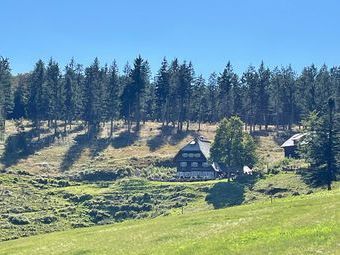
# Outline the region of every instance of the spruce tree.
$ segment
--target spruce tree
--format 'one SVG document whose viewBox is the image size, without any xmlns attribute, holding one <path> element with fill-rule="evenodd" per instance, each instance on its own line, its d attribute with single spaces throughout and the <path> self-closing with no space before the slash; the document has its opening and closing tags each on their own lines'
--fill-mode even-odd
<svg viewBox="0 0 340 255">
<path fill-rule="evenodd" d="M 109 118 L 110 122 L 110 136 L 111 138 L 113 133 L 114 127 L 114 121 L 118 119 L 119 115 L 120 107 L 120 85 L 118 69 L 116 62 L 114 61 L 111 67 L 110 67 L 108 83 L 107 84 L 107 93 L 105 96 L 106 101 L 108 118 Z"/>
<path fill-rule="evenodd" d="M 40 138 L 40 123 L 43 117 L 43 112 L 46 110 L 42 102 L 43 94 L 43 87 L 45 76 L 45 69 L 44 64 L 42 60 L 39 60 L 36 64 L 34 69 L 30 76 L 29 86 L 28 105 L 28 116 L 32 121 L 36 130 L 38 131 L 38 135 Z"/>
<path fill-rule="evenodd" d="M 5 128 L 6 120 L 7 116 L 10 114 L 12 107 L 12 98 L 11 79 L 10 68 L 9 64 L 9 60 L 2 57 L 0 57 L 0 137 L 2 141 L 5 132 Z"/>
<path fill-rule="evenodd" d="M 95 58 L 93 64 L 85 69 L 84 93 L 84 120 L 87 122 L 89 139 L 95 137 L 99 131 L 99 125 L 102 117 L 101 112 L 102 101 L 101 100 L 102 83 L 101 79 L 100 68 L 98 58 Z"/>
<path fill-rule="evenodd" d="M 149 72 L 150 74 L 148 62 L 145 60 L 140 56 L 139 56 L 135 59 L 134 64 L 134 66 L 130 73 L 131 85 L 132 93 L 131 93 L 134 100 L 134 108 L 136 124 L 136 131 L 140 131 L 141 114 L 143 105 L 144 107 L 145 93 L 145 89 L 149 82 Z"/>
<path fill-rule="evenodd" d="M 45 78 L 45 82 L 43 83 L 42 96 L 42 106 L 44 109 L 44 117 L 50 122 L 48 123 L 53 123 L 54 130 L 55 136 L 57 133 L 58 126 L 57 121 L 61 119 L 61 112 L 62 108 L 60 107 L 65 103 L 61 98 L 63 94 L 62 91 L 62 87 L 60 70 L 58 64 L 54 60 L 50 59 L 49 63 L 46 69 Z"/>
<path fill-rule="evenodd" d="M 157 74 L 155 81 L 155 86 L 156 108 L 156 115 L 158 120 L 162 122 L 162 126 L 164 126 L 164 123 L 169 121 L 168 119 L 169 115 L 168 113 L 169 109 L 170 97 L 170 73 L 167 61 L 165 57 L 162 62 L 161 67 Z"/>
<path fill-rule="evenodd" d="M 219 95 L 218 97 L 219 113 L 219 117 L 222 118 L 226 117 L 230 117 L 233 111 L 232 106 L 232 96 L 231 91 L 232 89 L 238 81 L 237 75 L 233 72 L 233 69 L 231 64 L 230 61 L 229 61 L 221 74 L 219 75 L 218 80 Z"/>
<path fill-rule="evenodd" d="M 256 104 L 258 96 L 257 92 L 258 92 L 257 88 L 258 82 L 258 75 L 254 67 L 253 66 L 249 66 L 246 72 L 243 74 L 242 78 L 242 82 L 245 89 L 245 96 L 244 101 L 245 109 L 246 113 L 245 118 L 250 127 L 250 131 L 254 131 L 255 129 L 255 124 L 257 123 L 256 114 L 257 109 Z"/>
<path fill-rule="evenodd" d="M 269 97 L 270 75 L 270 71 L 269 69 L 264 67 L 264 65 L 263 60 L 258 70 L 258 82 L 257 91 L 256 110 L 258 122 L 260 125 L 260 130 L 262 125 L 265 125 L 266 130 L 268 126 L 269 106 Z"/>
<path fill-rule="evenodd" d="M 218 100 L 217 102 L 218 96 L 217 76 L 217 74 L 216 73 L 212 73 L 209 77 L 207 87 L 207 92 L 208 112 L 208 120 L 210 123 L 215 122 L 217 122 L 219 118 L 217 108 L 218 110 Z"/>
<path fill-rule="evenodd" d="M 340 131 L 339 120 L 335 113 L 335 102 L 334 98 L 330 98 L 326 104 L 327 110 L 324 114 L 319 113 L 315 111 L 311 112 L 304 121 L 306 136 L 300 146 L 300 151 L 304 158 L 310 163 L 312 168 L 326 172 L 326 181 L 329 191 L 331 188 L 332 181 L 336 180 L 336 176 L 340 162 Z"/>
<path fill-rule="evenodd" d="M 11 115 L 16 120 L 27 117 L 27 85 L 27 77 L 23 75 L 20 75 L 19 78 L 17 87 L 15 88 L 14 95 L 14 102 L 13 111 Z"/>
</svg>

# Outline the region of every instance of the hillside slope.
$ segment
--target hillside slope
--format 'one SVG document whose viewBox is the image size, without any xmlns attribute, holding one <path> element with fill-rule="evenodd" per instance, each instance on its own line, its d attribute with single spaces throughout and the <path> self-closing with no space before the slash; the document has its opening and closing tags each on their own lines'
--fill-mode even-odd
<svg viewBox="0 0 340 255">
<path fill-rule="evenodd" d="M 329 192 L 325 191 L 313 194 L 275 200 L 272 204 L 268 201 L 239 206 L 218 210 L 212 210 L 175 215 L 146 220 L 130 221 L 113 225 L 86 228 L 48 234 L 0 243 L 0 254 L 22 254 L 49 254 L 54 255 L 63 254 L 196 254 L 335 254 L 339 250 L 340 230 L 339 220 L 340 188 Z"/>
<path fill-rule="evenodd" d="M 96 140 L 88 140 L 85 129 L 80 123 L 74 123 L 71 128 L 68 127 L 65 137 L 61 138 L 55 137 L 53 130 L 48 130 L 46 122 L 39 141 L 37 136 L 32 130 L 29 122 L 24 122 L 24 129 L 19 134 L 17 129 L 12 121 L 8 121 L 7 126 L 7 145 L 0 144 L 0 170 L 5 169 L 13 171 L 19 170 L 23 170 L 35 175 L 56 176 L 72 175 L 77 172 L 92 169 L 98 170 L 99 169 L 111 170 L 129 166 L 134 169 L 143 169 L 152 165 L 167 166 L 172 163 L 172 159 L 176 154 L 180 148 L 190 141 L 194 136 L 200 134 L 212 141 L 215 135 L 216 125 L 202 124 L 201 131 L 197 131 L 198 127 L 196 123 L 191 123 L 190 130 L 179 134 L 176 133 L 176 128 L 170 127 L 166 128 L 162 128 L 160 123 L 150 122 L 143 124 L 139 132 L 128 134 L 123 123 L 118 123 L 115 131 L 113 137 L 109 137 L 108 125 L 102 127 L 100 132 Z M 257 136 L 257 151 L 263 161 L 276 162 L 283 159 L 283 152 L 272 135 L 268 136 Z"/>
</svg>

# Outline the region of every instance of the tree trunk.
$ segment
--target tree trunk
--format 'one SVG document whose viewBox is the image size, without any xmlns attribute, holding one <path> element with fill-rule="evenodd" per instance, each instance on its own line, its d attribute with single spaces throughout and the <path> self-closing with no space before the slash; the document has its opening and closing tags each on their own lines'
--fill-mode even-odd
<svg viewBox="0 0 340 255">
<path fill-rule="evenodd" d="M 111 138 L 113 134 L 114 124 L 113 118 L 111 118 L 110 123 L 110 138 Z"/>
<path fill-rule="evenodd" d="M 137 96 L 136 109 L 136 131 L 139 131 L 140 129 L 140 118 L 141 120 L 140 111 L 140 95 Z"/>
</svg>

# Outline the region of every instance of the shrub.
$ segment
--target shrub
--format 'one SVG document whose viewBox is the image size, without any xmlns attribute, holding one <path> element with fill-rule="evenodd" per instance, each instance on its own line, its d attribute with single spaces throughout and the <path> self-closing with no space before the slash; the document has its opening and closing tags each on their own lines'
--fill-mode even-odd
<svg viewBox="0 0 340 255">
<path fill-rule="evenodd" d="M 121 167 L 123 168 L 115 169 L 107 169 L 93 170 L 89 170 L 81 172 L 77 175 L 74 178 L 78 181 L 111 181 L 119 179 L 126 177 L 131 176 L 132 172 L 132 168 L 130 167 Z"/>
<path fill-rule="evenodd" d="M 52 215 L 49 215 L 38 219 L 38 221 L 39 221 L 44 224 L 50 224 L 57 221 L 57 217 L 56 217 Z"/>
<path fill-rule="evenodd" d="M 97 223 L 105 219 L 110 217 L 110 214 L 104 211 L 99 210 L 95 209 L 91 210 L 90 209 L 89 213 L 92 222 Z"/>
<path fill-rule="evenodd" d="M 25 225 L 30 224 L 30 222 L 25 216 L 17 215 L 13 215 L 8 217 L 9 222 L 15 225 Z"/>
</svg>

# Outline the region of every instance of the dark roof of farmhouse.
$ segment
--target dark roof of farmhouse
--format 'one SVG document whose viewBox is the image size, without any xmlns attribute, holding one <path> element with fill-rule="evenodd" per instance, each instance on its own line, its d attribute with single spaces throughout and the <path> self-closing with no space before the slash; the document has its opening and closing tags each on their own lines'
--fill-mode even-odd
<svg viewBox="0 0 340 255">
<path fill-rule="evenodd" d="M 203 137 L 198 137 L 194 139 L 186 145 L 179 151 L 184 152 L 202 152 L 203 155 L 208 159 L 210 156 L 210 152 L 211 142 L 207 140 Z"/>
</svg>

